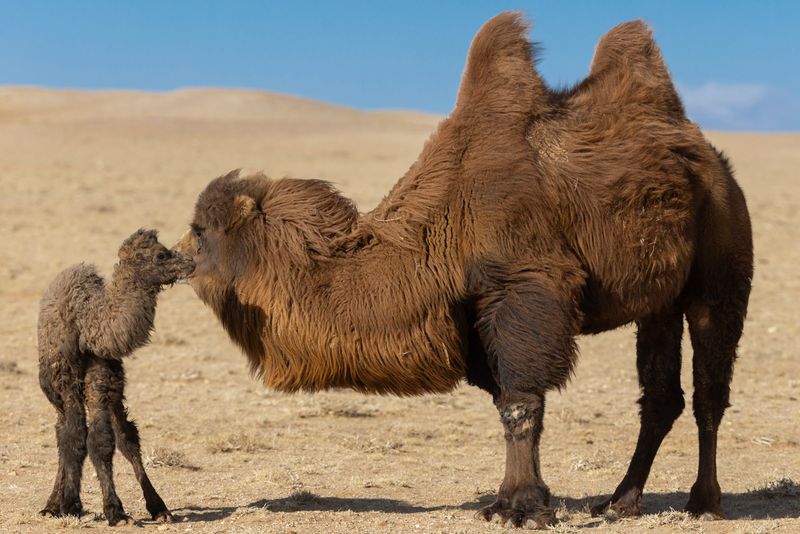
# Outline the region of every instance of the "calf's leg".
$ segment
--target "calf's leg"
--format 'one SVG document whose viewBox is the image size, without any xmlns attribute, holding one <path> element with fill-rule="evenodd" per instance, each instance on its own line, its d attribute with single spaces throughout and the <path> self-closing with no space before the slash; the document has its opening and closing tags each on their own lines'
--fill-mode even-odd
<svg viewBox="0 0 800 534">
<path fill-rule="evenodd" d="M 170 512 L 150 481 L 142 462 L 138 429 L 133 421 L 129 420 L 127 411 L 124 405 L 124 394 L 111 405 L 113 417 L 113 426 L 118 448 L 125 458 L 131 463 L 136 477 L 142 489 L 148 511 L 154 520 L 162 522 L 172 522 L 174 519 Z M 111 367 L 111 371 L 115 374 L 117 383 L 124 384 L 124 368 L 120 365 Z"/>
<path fill-rule="evenodd" d="M 59 515 L 69 515 L 80 516 L 83 510 L 80 495 L 82 471 L 87 452 L 86 441 L 87 437 L 86 416 L 83 399 L 80 391 L 74 391 L 65 395 L 63 424 L 57 426 L 57 441 L 59 453 L 59 463 L 63 472 L 63 490 L 59 506 Z M 57 477 L 54 493 L 56 492 L 59 481 Z"/>
<path fill-rule="evenodd" d="M 39 513 L 44 516 L 56 517 L 60 515 L 60 508 L 64 491 L 64 466 L 61 454 L 59 454 L 58 467 L 53 489 L 44 508 Z M 63 415 L 59 413 L 59 420 L 56 427 L 63 426 Z"/>
<path fill-rule="evenodd" d="M 109 367 L 113 362 L 94 357 L 86 370 L 86 403 L 88 411 L 88 453 L 96 471 L 103 495 L 103 511 L 109 525 L 113 526 L 123 522 L 129 524 L 133 523 L 133 519 L 125 513 L 121 502 L 116 492 L 113 479 L 113 458 L 115 442 L 112 424 L 111 405 L 121 398 L 123 384 L 117 384 Z"/>
</svg>

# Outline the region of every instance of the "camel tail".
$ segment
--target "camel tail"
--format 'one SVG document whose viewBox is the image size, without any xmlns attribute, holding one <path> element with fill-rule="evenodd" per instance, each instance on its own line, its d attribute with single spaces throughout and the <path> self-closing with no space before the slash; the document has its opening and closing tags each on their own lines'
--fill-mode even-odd
<svg viewBox="0 0 800 534">
<path fill-rule="evenodd" d="M 478 32 L 471 44 L 458 95 L 456 109 L 485 112 L 518 113 L 543 112 L 547 102 L 547 89 L 534 67 L 535 56 L 533 47 L 527 36 L 530 26 L 519 12 L 508 11 L 493 17 Z"/>
</svg>

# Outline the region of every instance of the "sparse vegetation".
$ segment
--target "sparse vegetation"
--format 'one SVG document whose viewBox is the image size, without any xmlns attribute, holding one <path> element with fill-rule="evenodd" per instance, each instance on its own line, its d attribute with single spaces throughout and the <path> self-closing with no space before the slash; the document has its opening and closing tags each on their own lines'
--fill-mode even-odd
<svg viewBox="0 0 800 534">
<path fill-rule="evenodd" d="M 321 498 L 317 495 L 309 491 L 305 490 L 298 490 L 291 493 L 287 498 L 287 502 L 294 504 L 304 504 L 317 503 L 321 501 Z"/>
<path fill-rule="evenodd" d="M 3 360 L 5 361 L 0 361 L 0 373 L 4 373 L 17 375 L 22 374 L 22 370 L 20 369 L 15 361 L 7 361 Z"/>
<path fill-rule="evenodd" d="M 705 531 L 700 523 L 688 513 L 683 511 L 669 510 L 660 513 L 643 515 L 641 519 L 644 524 L 651 528 L 659 526 L 668 526 L 675 530 L 684 531 Z"/>
<path fill-rule="evenodd" d="M 575 471 L 579 472 L 592 471 L 600 469 L 605 467 L 604 463 L 598 459 L 580 458 L 574 458 L 570 466 L 570 471 Z"/>
<path fill-rule="evenodd" d="M 194 468 L 188 461 L 186 455 L 181 451 L 164 447 L 157 447 L 149 450 L 143 457 L 143 464 L 147 467 L 171 467 Z"/>
<path fill-rule="evenodd" d="M 402 451 L 403 447 L 402 443 L 390 439 L 384 441 L 374 438 L 362 439 L 359 435 L 352 438 L 347 438 L 343 441 L 343 445 L 347 448 L 358 451 L 370 454 L 383 454 L 396 453 Z"/>
<path fill-rule="evenodd" d="M 765 499 L 788 498 L 800 498 L 800 484 L 789 478 L 782 478 L 782 479 L 770 481 L 760 487 L 750 490 L 753 493 L 759 497 Z"/>
<path fill-rule="evenodd" d="M 238 452 L 253 453 L 270 449 L 271 447 L 265 444 L 259 439 L 252 435 L 244 432 L 239 432 L 220 437 L 208 445 L 208 450 L 212 453 L 223 453 Z"/>
</svg>

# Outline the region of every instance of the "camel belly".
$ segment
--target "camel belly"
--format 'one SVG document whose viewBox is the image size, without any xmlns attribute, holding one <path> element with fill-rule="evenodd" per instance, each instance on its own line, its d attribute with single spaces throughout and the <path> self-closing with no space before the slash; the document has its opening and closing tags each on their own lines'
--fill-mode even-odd
<svg viewBox="0 0 800 534">
<path fill-rule="evenodd" d="M 693 246 L 691 241 L 677 239 L 660 254 L 653 253 L 639 261 L 630 255 L 619 254 L 616 269 L 610 267 L 603 277 L 592 274 L 588 277 L 580 307 L 584 317 L 581 333 L 596 333 L 613 329 L 664 309 L 673 303 L 679 297 L 687 281 L 692 261 Z"/>
</svg>

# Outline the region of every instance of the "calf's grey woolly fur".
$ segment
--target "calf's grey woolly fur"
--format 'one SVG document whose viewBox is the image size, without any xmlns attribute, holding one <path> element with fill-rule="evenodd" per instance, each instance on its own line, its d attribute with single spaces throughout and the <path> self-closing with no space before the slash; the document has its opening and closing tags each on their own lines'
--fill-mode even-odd
<svg viewBox="0 0 800 534">
<path fill-rule="evenodd" d="M 158 241 L 156 231 L 139 229 L 122 244 L 110 283 L 106 283 L 93 266 L 81 263 L 66 269 L 57 275 L 42 298 L 38 324 L 39 375 L 41 388 L 58 413 L 56 432 L 59 460 L 54 488 L 41 514 L 52 516 L 81 515 L 80 484 L 83 464 L 88 452 L 102 487 L 104 515 L 110 525 L 133 521 L 125 512 L 114 488 L 112 466 L 115 444 L 132 465 L 143 491 L 147 509 L 155 520 L 172 521 L 170 512 L 150 482 L 142 463 L 138 430 L 128 416 L 124 403 L 125 377 L 121 359 L 148 342 L 153 326 L 157 297 L 162 287 L 188 274 L 194 266 L 191 261 L 169 250 Z"/>
</svg>

